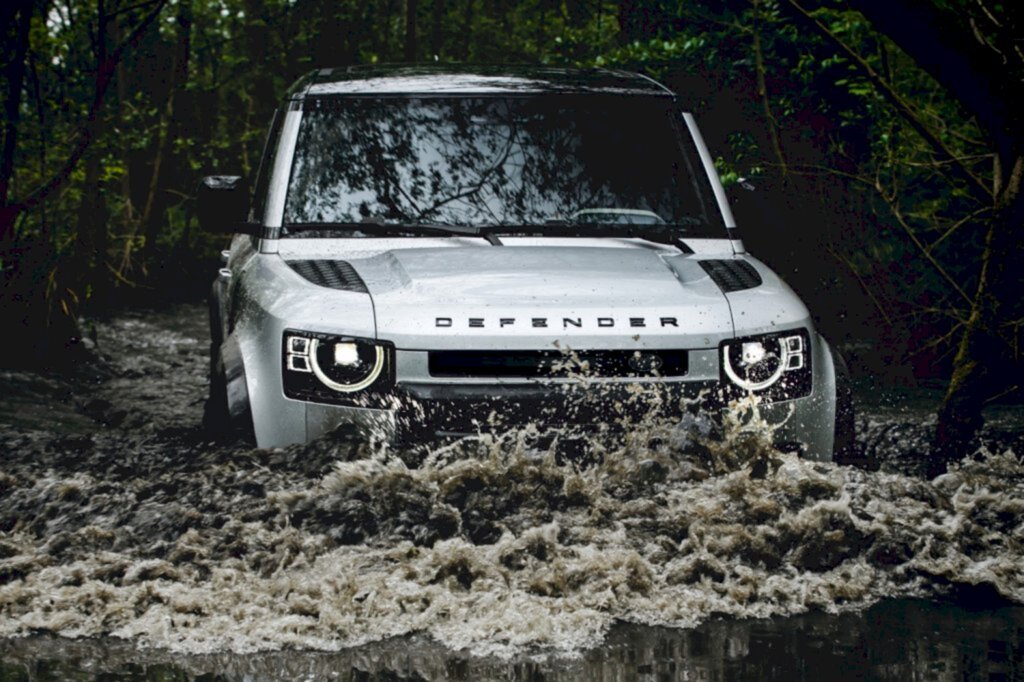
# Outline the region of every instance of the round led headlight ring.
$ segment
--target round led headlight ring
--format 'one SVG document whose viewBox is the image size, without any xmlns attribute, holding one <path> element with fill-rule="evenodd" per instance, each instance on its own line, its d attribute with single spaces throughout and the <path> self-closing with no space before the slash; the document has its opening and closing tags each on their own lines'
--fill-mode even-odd
<svg viewBox="0 0 1024 682">
<path fill-rule="evenodd" d="M 320 340 L 314 339 L 310 341 L 309 354 L 309 364 L 313 374 L 326 386 L 335 391 L 349 393 L 364 390 L 375 382 L 380 376 L 385 364 L 385 352 L 383 346 L 360 343 L 358 349 L 359 361 L 345 366 L 330 366 L 335 357 L 334 343 L 321 344 Z M 325 371 L 322 362 L 329 367 Z M 327 350 L 325 357 L 320 356 Z"/>
<path fill-rule="evenodd" d="M 773 358 L 777 359 L 777 367 L 766 377 L 760 380 L 752 380 L 748 377 L 741 377 L 735 369 L 731 357 L 734 346 L 726 345 L 723 355 L 725 373 L 732 382 L 741 388 L 751 391 L 763 390 L 775 384 L 782 376 L 788 365 L 790 352 L 785 342 L 780 337 L 767 342 L 760 342 L 764 344 L 772 342 L 778 346 L 778 354 L 774 356 L 770 353 L 765 354 L 764 358 L 756 363 L 752 363 L 751 367 L 768 361 Z"/>
</svg>

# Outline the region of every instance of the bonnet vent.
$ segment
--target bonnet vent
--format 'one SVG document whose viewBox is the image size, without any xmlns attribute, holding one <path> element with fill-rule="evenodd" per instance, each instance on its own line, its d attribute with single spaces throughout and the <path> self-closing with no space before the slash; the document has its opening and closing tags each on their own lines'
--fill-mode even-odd
<svg viewBox="0 0 1024 682">
<path fill-rule="evenodd" d="M 700 260 L 700 265 L 714 281 L 723 292 L 727 293 L 754 288 L 762 284 L 762 279 L 754 267 L 746 261 L 738 260 Z"/>
<path fill-rule="evenodd" d="M 368 293 L 366 285 L 351 264 L 345 261 L 331 260 L 291 260 L 285 262 L 298 274 L 309 281 L 320 286 L 340 290 L 364 293 Z"/>
</svg>

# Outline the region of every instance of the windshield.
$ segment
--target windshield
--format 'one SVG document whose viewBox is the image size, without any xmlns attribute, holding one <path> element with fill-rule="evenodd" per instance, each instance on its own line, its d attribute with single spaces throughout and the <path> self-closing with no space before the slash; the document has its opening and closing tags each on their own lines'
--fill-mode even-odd
<svg viewBox="0 0 1024 682">
<path fill-rule="evenodd" d="M 567 225 L 658 225 L 676 228 L 683 237 L 726 237 L 705 177 L 693 171 L 700 168 L 675 106 L 667 97 L 549 96 L 538 97 L 424 98 L 349 98 L 308 102 L 300 126 L 284 214 L 284 233 L 308 235 L 308 227 L 353 229 L 353 223 L 391 222 L 478 227 L 540 228 L 557 224 L 563 234 Z"/>
</svg>

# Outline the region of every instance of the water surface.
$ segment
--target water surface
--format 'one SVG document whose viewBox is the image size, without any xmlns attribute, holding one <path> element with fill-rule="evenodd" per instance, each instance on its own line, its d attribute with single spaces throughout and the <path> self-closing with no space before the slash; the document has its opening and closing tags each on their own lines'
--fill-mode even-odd
<svg viewBox="0 0 1024 682">
<path fill-rule="evenodd" d="M 6 676 L 145 675 L 161 680 L 211 673 L 230 678 L 319 677 L 585 679 L 702 679 L 831 677 L 1020 679 L 1021 624 L 1024 595 L 1024 476 L 1019 410 L 1003 410 L 985 435 L 987 447 L 935 482 L 920 478 L 930 426 L 928 393 L 863 402 L 857 437 L 886 464 L 879 473 L 812 463 L 773 451 L 758 426 L 737 428 L 722 441 L 697 442 L 669 424 L 645 424 L 585 468 L 561 458 L 526 432 L 510 432 L 416 453 L 371 450 L 354 434 L 341 433 L 309 445 L 268 451 L 212 442 L 198 429 L 206 380 L 205 312 L 195 305 L 97 322 L 95 345 L 105 362 L 70 376 L 4 373 L 0 420 L 0 651 Z"/>
</svg>

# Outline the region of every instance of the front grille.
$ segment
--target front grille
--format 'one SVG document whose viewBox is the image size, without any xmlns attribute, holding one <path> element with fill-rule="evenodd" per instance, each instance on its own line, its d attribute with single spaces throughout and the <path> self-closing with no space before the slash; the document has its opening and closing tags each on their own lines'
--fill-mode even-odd
<svg viewBox="0 0 1024 682">
<path fill-rule="evenodd" d="M 686 375 L 688 367 L 688 355 L 686 350 L 655 350 L 649 351 L 613 350 L 575 352 L 571 355 L 556 351 L 434 351 L 429 353 L 429 373 L 435 377 L 466 378 L 548 378 L 581 375 L 592 377 L 677 377 Z"/>
<path fill-rule="evenodd" d="M 363 293 L 368 292 L 365 284 L 351 264 L 345 261 L 335 260 L 290 260 L 285 262 L 296 272 L 307 280 L 317 285 L 333 289 Z"/>
<path fill-rule="evenodd" d="M 758 272 L 750 263 L 740 260 L 701 260 L 700 265 L 720 288 L 723 292 L 727 293 L 754 288 L 762 284 L 762 280 Z"/>
<path fill-rule="evenodd" d="M 652 413 L 660 417 L 680 416 L 684 411 L 715 417 L 721 405 L 717 399 L 719 383 L 714 381 L 696 382 L 654 382 L 639 395 L 626 383 L 546 386 L 538 383 L 489 385 L 447 385 L 400 383 L 394 389 L 402 404 L 415 405 L 415 409 L 401 410 L 396 414 L 399 440 L 419 441 L 441 434 L 472 433 L 532 424 L 542 427 L 603 426 L 622 428 Z"/>
</svg>

